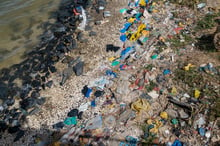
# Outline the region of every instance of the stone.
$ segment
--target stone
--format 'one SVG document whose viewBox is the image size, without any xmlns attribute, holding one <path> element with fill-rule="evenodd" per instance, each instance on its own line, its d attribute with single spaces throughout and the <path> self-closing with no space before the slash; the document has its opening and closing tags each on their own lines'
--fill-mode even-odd
<svg viewBox="0 0 220 146">
<path fill-rule="evenodd" d="M 69 68 L 64 69 L 63 72 L 62 76 L 62 80 L 60 84 L 62 86 L 66 81 L 66 80 L 70 78 L 70 77 L 73 73 L 73 69 L 69 67 Z"/>
<path fill-rule="evenodd" d="M 7 98 L 8 94 L 8 88 L 6 86 L 2 85 L 0 85 L 0 92 L 1 90 L 0 95 L 0 99 L 4 99 Z"/>
<path fill-rule="evenodd" d="M 38 105 L 42 105 L 46 102 L 46 98 L 45 97 L 41 97 L 37 99 L 36 102 Z"/>
<path fill-rule="evenodd" d="M 73 109 L 66 115 L 69 117 L 77 117 L 79 112 L 78 109 Z"/>
<path fill-rule="evenodd" d="M 83 74 L 84 62 L 81 62 L 80 60 L 80 62 L 76 64 L 73 68 L 73 70 L 77 76 L 79 76 Z"/>
<path fill-rule="evenodd" d="M 81 120 L 83 115 L 83 111 L 80 111 L 78 114 L 77 118 L 80 120 Z"/>
<path fill-rule="evenodd" d="M 65 126 L 63 122 L 59 122 L 57 123 L 52 126 L 53 128 L 58 130 L 63 128 Z"/>
<path fill-rule="evenodd" d="M 8 127 L 6 123 L 7 122 L 1 121 L 0 122 L 0 132 L 4 132 Z"/>
<path fill-rule="evenodd" d="M 15 99 L 13 98 L 7 98 L 9 99 L 5 100 L 5 104 L 7 104 L 7 106 L 11 106 L 15 103 Z"/>
<path fill-rule="evenodd" d="M 31 93 L 31 97 L 34 98 L 40 97 L 40 93 L 36 91 L 34 91 Z"/>
<path fill-rule="evenodd" d="M 19 130 L 17 133 L 15 139 L 14 137 L 14 142 L 18 141 L 19 139 L 20 141 L 20 137 L 21 138 L 25 135 L 25 131 L 23 130 Z"/>
<path fill-rule="evenodd" d="M 51 81 L 49 81 L 46 83 L 46 87 L 51 88 L 53 84 L 53 83 L 52 79 Z"/>
<path fill-rule="evenodd" d="M 28 97 L 30 98 L 27 98 L 20 102 L 21 108 L 25 109 L 26 110 L 30 108 L 31 108 L 36 105 L 37 101 L 36 103 L 36 99 L 32 98 Z"/>
<path fill-rule="evenodd" d="M 15 127 L 10 127 L 9 126 L 8 131 L 10 134 L 18 132 L 20 130 L 20 126 L 13 126 Z"/>
<path fill-rule="evenodd" d="M 54 73 L 58 70 L 54 67 L 56 66 L 50 66 L 49 68 L 51 72 L 52 73 Z"/>
<path fill-rule="evenodd" d="M 89 31 L 89 36 L 96 36 L 98 34 L 96 32 L 92 31 L 90 33 Z"/>
</svg>

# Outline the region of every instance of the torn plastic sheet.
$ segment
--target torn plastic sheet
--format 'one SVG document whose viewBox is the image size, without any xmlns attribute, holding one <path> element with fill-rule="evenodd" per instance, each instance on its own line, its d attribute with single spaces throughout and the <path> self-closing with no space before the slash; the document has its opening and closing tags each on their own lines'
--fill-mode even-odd
<svg viewBox="0 0 220 146">
<path fill-rule="evenodd" d="M 84 31 L 86 26 L 87 20 L 87 19 L 85 11 L 82 6 L 80 7 L 82 11 L 82 17 L 83 19 L 81 23 L 79 24 L 78 29 L 83 31 L 83 29 Z"/>
</svg>

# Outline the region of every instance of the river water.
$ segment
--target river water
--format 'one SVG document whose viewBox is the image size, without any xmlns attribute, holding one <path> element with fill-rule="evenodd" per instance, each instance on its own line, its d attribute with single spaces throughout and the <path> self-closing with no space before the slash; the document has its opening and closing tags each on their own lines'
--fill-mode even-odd
<svg viewBox="0 0 220 146">
<path fill-rule="evenodd" d="M 39 35 L 43 33 L 44 30 L 42 26 L 48 22 L 52 23 L 56 20 L 51 17 L 53 12 L 57 10 L 61 0 L 0 0 L 0 69 L 4 67 L 8 67 L 12 65 L 21 62 L 24 57 L 24 53 L 34 48 L 39 42 Z"/>
</svg>

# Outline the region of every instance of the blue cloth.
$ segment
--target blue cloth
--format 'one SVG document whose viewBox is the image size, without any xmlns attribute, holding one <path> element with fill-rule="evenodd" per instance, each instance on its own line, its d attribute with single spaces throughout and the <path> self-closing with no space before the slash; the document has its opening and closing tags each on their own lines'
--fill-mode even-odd
<svg viewBox="0 0 220 146">
<path fill-rule="evenodd" d="M 199 128 L 198 130 L 200 135 L 203 136 L 205 136 L 205 129 L 203 128 Z"/>
<path fill-rule="evenodd" d="M 121 54 L 121 58 L 119 59 L 123 60 L 128 57 L 128 55 L 134 51 L 134 48 L 132 47 L 128 47 L 122 51 Z"/>
<path fill-rule="evenodd" d="M 119 31 L 122 33 L 124 33 L 128 30 L 132 23 L 125 23 L 124 26 L 124 28 Z"/>
<path fill-rule="evenodd" d="M 139 4 L 139 2 L 141 0 L 138 0 L 138 1 L 136 1 L 135 6 L 136 8 Z"/>
<path fill-rule="evenodd" d="M 92 107 L 96 107 L 96 103 L 94 99 L 92 102 L 91 100 L 91 105 Z"/>
<path fill-rule="evenodd" d="M 137 15 L 136 13 L 136 20 L 140 21 L 140 16 L 141 18 L 142 13 L 138 13 Z"/>
<path fill-rule="evenodd" d="M 169 69 L 165 69 L 163 72 L 164 76 L 165 75 L 171 74 L 171 71 Z"/>
<path fill-rule="evenodd" d="M 119 66 L 120 70 L 124 70 L 123 66 L 124 68 L 124 64 L 122 64 Z"/>
<path fill-rule="evenodd" d="M 127 40 L 127 39 L 126 35 L 121 35 L 120 38 L 121 41 L 124 42 Z"/>
<path fill-rule="evenodd" d="M 137 146 L 138 140 L 138 139 L 131 136 L 126 136 L 126 140 L 129 144 L 129 146 Z"/>
<path fill-rule="evenodd" d="M 117 77 L 117 74 L 114 72 L 110 70 L 106 70 L 106 75 L 111 76 L 115 78 Z"/>
<path fill-rule="evenodd" d="M 182 143 L 178 140 L 176 139 L 172 145 L 173 146 L 182 146 Z"/>
<path fill-rule="evenodd" d="M 89 87 L 88 89 L 85 96 L 87 98 L 89 98 L 92 91 L 91 87 L 90 89 Z"/>
</svg>

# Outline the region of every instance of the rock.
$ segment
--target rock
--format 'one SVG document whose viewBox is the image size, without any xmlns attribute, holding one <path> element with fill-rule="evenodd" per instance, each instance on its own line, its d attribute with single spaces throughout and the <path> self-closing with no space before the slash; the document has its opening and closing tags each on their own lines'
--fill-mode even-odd
<svg viewBox="0 0 220 146">
<path fill-rule="evenodd" d="M 10 134 L 18 132 L 20 130 L 20 126 L 13 126 L 15 127 L 10 127 L 9 126 L 8 131 Z"/>
<path fill-rule="evenodd" d="M 83 111 L 80 111 L 78 114 L 77 118 L 81 120 L 82 119 Z"/>
<path fill-rule="evenodd" d="M 1 90 L 0 95 L 0 99 L 4 99 L 7 98 L 8 94 L 8 88 L 6 86 L 2 85 L 0 85 L 0 92 Z"/>
<path fill-rule="evenodd" d="M 58 130 L 63 128 L 65 125 L 63 122 L 59 122 L 57 123 L 52 126 L 53 128 Z"/>
<path fill-rule="evenodd" d="M 4 121 L 0 121 L 0 132 L 4 132 L 8 127 L 6 123 Z"/>
<path fill-rule="evenodd" d="M 24 136 L 25 132 L 26 131 L 20 130 L 19 129 L 18 134 L 17 132 L 15 139 L 14 137 L 14 142 L 19 141 L 17 140 L 21 140 L 19 139 L 22 138 Z"/>
<path fill-rule="evenodd" d="M 90 33 L 89 31 L 89 36 L 96 36 L 98 34 L 96 32 L 92 31 Z"/>
<path fill-rule="evenodd" d="M 53 84 L 53 83 L 52 79 L 51 81 L 49 81 L 46 83 L 46 87 L 51 88 Z"/>
<path fill-rule="evenodd" d="M 77 43 L 75 39 L 73 39 L 71 45 L 71 50 L 74 49 L 78 48 L 77 47 Z"/>
<path fill-rule="evenodd" d="M 62 42 L 58 44 L 56 48 L 57 51 L 61 53 L 67 53 L 67 49 L 64 43 L 62 43 Z"/>
<path fill-rule="evenodd" d="M 42 105 L 46 102 L 46 98 L 45 97 L 41 97 L 37 99 L 36 102 L 38 105 Z"/>
<path fill-rule="evenodd" d="M 50 66 L 49 68 L 51 72 L 51 73 L 55 73 L 57 70 L 54 66 Z"/>
<path fill-rule="evenodd" d="M 36 91 L 34 91 L 31 93 L 31 97 L 34 98 L 40 97 L 40 93 Z"/>
<path fill-rule="evenodd" d="M 28 115 L 32 115 L 36 114 L 40 112 L 40 108 L 36 107 L 35 108 L 31 110 L 28 114 Z"/>
<path fill-rule="evenodd" d="M 30 98 L 27 98 L 20 102 L 21 108 L 25 109 L 26 110 L 35 106 L 37 102 L 36 103 L 36 99 L 32 98 L 28 97 Z"/>
<path fill-rule="evenodd" d="M 81 62 L 80 60 L 80 62 L 76 64 L 73 68 L 73 70 L 77 76 L 79 76 L 83 74 L 84 62 Z"/>
<path fill-rule="evenodd" d="M 80 41 L 84 40 L 83 39 L 83 33 L 81 32 L 79 32 L 77 36 L 77 40 Z"/>
<path fill-rule="evenodd" d="M 41 82 L 38 80 L 33 80 L 31 84 L 32 86 L 36 88 L 36 87 L 40 87 L 41 86 Z"/>
<path fill-rule="evenodd" d="M 11 106 L 15 103 L 15 99 L 13 98 L 7 98 L 9 99 L 5 100 L 5 104 L 7 104 L 7 106 Z"/>
<path fill-rule="evenodd" d="M 78 111 L 79 113 L 78 109 L 73 109 L 66 115 L 69 117 L 77 117 L 78 115 Z"/>
<path fill-rule="evenodd" d="M 17 126 L 21 125 L 20 124 L 18 120 L 14 119 L 13 119 L 10 121 L 9 122 L 12 127 Z"/>
<path fill-rule="evenodd" d="M 73 69 L 69 67 L 69 68 L 64 69 L 63 72 L 62 76 L 62 80 L 60 84 L 62 86 L 66 81 L 66 80 L 70 78 L 70 77 L 73 73 Z"/>
<path fill-rule="evenodd" d="M 96 91 L 94 94 L 94 96 L 99 97 L 103 95 L 104 95 L 105 92 L 100 90 Z"/>
</svg>

